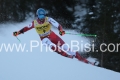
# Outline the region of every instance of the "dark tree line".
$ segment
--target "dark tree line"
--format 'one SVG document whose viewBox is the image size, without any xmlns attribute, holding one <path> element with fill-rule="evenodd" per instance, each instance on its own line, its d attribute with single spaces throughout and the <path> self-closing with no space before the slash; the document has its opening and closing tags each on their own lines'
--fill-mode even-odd
<svg viewBox="0 0 120 80">
<path fill-rule="evenodd" d="M 99 52 L 91 52 L 90 55 L 94 57 L 98 58 L 101 63 L 99 66 L 104 67 L 108 69 L 110 69 L 120 72 L 120 51 L 119 53 L 120 47 L 119 48 L 120 38 L 120 11 L 119 4 L 120 6 L 120 1 L 112 0 L 92 0 L 93 2 L 92 4 L 88 5 L 87 5 L 89 9 L 88 8 L 88 13 L 85 17 L 84 23 L 86 24 L 83 27 L 82 25 L 82 29 L 81 31 L 85 33 L 93 34 L 97 34 L 98 35 L 95 41 L 96 46 L 95 49 L 95 50 L 99 50 Z M 109 46 L 109 48 L 106 46 L 105 45 L 101 47 L 102 50 L 106 50 L 106 51 L 102 51 L 100 50 L 100 46 L 103 42 L 104 43 L 107 45 L 111 44 L 111 46 Z M 105 49 L 107 49 L 107 48 L 111 50 L 109 51 Z M 92 12 L 94 14 L 88 14 Z M 115 51 L 114 48 L 113 43 L 115 46 Z M 118 47 L 117 45 L 118 43 Z"/>
<path fill-rule="evenodd" d="M 13 1 L 7 0 L 0 0 L 0 23 L 2 23 L 8 21 L 23 21 L 26 17 L 27 14 L 28 16 L 31 11 L 35 16 L 36 14 L 36 10 L 41 7 L 45 9 L 49 12 L 48 15 L 52 17 L 52 16 L 63 24 L 67 27 L 70 27 L 71 26 L 70 23 L 71 22 L 75 21 L 74 20 L 73 11 L 68 10 L 67 7 L 69 7 L 73 9 L 74 9 L 75 4 L 77 1 L 72 0 L 68 1 L 62 0 L 50 0 L 52 1 L 48 0 L 11 0 Z"/>
<path fill-rule="evenodd" d="M 113 51 L 112 52 L 106 51 L 104 52 L 100 51 L 100 46 L 102 43 L 106 43 L 107 45 L 111 43 L 116 44 L 120 42 L 120 9 L 119 4 L 120 6 L 120 1 L 118 0 L 11 0 L 13 1 L 7 0 L 0 0 L 0 23 L 3 23 L 9 21 L 15 21 L 20 22 L 26 19 L 26 16 L 32 16 L 28 14 L 31 12 L 36 16 L 36 10 L 41 7 L 45 8 L 48 12 L 48 14 L 46 15 L 53 17 L 59 22 L 63 25 L 64 28 L 69 28 L 73 29 L 72 25 L 77 18 L 74 16 L 75 8 L 76 5 L 80 5 L 85 4 L 85 7 L 87 11 L 87 14 L 84 16 L 83 17 L 81 22 L 78 22 L 78 24 L 76 24 L 76 27 L 77 31 L 89 34 L 95 34 L 97 35 L 96 39 L 95 37 L 90 37 L 90 38 L 95 40 L 95 50 L 98 50 L 98 52 L 89 52 L 89 55 L 96 58 L 100 61 L 100 65 L 99 66 L 119 72 L 120 72 L 120 52 Z M 111 51 L 112 50 L 115 48 L 112 45 L 109 47 Z M 106 48 L 106 46 L 102 46 L 102 49 L 105 50 Z M 80 23 L 85 24 L 80 26 L 79 26 Z M 120 50 L 119 45 L 118 47 L 118 51 Z M 80 30 L 79 28 L 80 27 Z"/>
</svg>

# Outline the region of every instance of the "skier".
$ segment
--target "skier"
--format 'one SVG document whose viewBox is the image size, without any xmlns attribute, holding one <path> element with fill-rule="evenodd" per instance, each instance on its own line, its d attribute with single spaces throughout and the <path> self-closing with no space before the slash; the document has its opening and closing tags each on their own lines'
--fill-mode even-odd
<svg viewBox="0 0 120 80">
<path fill-rule="evenodd" d="M 25 27 L 18 31 L 13 32 L 13 35 L 16 36 L 17 36 L 33 28 L 35 28 L 36 31 L 40 37 L 41 40 L 44 45 L 44 43 L 46 44 L 53 50 L 59 54 L 65 57 L 71 58 L 73 59 L 74 57 L 81 61 L 86 62 L 84 63 L 88 63 L 90 62 L 86 59 L 80 56 L 78 52 L 74 52 L 70 50 L 72 49 L 69 49 L 69 51 L 67 46 L 63 46 L 65 43 L 59 36 L 54 33 L 55 32 L 51 30 L 52 25 L 53 26 L 56 27 L 59 31 L 59 33 L 62 37 L 65 33 L 65 32 L 62 27 L 57 21 L 50 17 L 47 17 L 46 15 L 46 11 L 42 8 L 40 8 L 36 11 L 37 19 L 32 21 L 28 26 L 25 26 Z M 62 47 L 63 50 L 62 50 L 57 46 L 58 47 L 53 46 L 50 46 L 52 44 L 58 45 L 56 44 L 60 43 L 59 46 Z M 65 53 L 67 52 L 70 54 Z"/>
</svg>

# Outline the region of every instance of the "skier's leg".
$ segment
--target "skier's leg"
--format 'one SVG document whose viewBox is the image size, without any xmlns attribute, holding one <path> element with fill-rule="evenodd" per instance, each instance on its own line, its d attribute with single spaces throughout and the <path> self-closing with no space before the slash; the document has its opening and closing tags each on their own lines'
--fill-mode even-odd
<svg viewBox="0 0 120 80">
<path fill-rule="evenodd" d="M 56 47 L 52 46 L 51 49 L 61 55 L 65 57 L 72 58 L 74 57 L 69 55 L 68 54 L 57 46 Z"/>
<path fill-rule="evenodd" d="M 89 64 L 95 65 L 97 63 L 95 62 L 91 62 L 89 61 L 85 58 L 84 58 L 81 56 L 80 55 L 77 51 L 76 54 L 75 58 L 77 58 L 79 60 Z"/>
<path fill-rule="evenodd" d="M 90 62 L 89 61 L 81 56 L 80 55 L 78 52 L 75 52 L 71 50 L 68 46 L 63 44 L 61 47 L 64 48 L 62 49 L 68 52 L 66 53 L 70 53 L 68 54 L 75 56 L 76 59 L 77 57 L 77 59 L 86 63 Z"/>
<path fill-rule="evenodd" d="M 50 42 L 52 42 L 57 45 L 60 46 L 62 46 L 65 42 L 57 35 L 52 31 L 48 38 L 52 41 Z"/>
<path fill-rule="evenodd" d="M 90 62 L 89 61 L 81 56 L 80 55 L 78 52 L 75 52 L 70 49 L 60 37 L 53 32 L 52 32 L 50 36 L 48 37 L 54 44 L 58 45 L 59 42 L 60 44 L 59 45 L 63 51 L 67 51 L 66 52 L 70 54 L 68 55 L 72 55 L 76 57 L 74 58 L 78 58 L 77 59 L 86 63 Z"/>
<path fill-rule="evenodd" d="M 55 44 L 51 42 L 49 38 L 45 38 L 43 39 L 42 40 L 42 44 L 44 45 L 45 44 L 54 51 L 63 56 L 71 58 L 73 57 L 70 56 L 62 50 L 60 49 L 59 48 L 59 47 L 55 45 Z"/>
<path fill-rule="evenodd" d="M 77 58 L 77 59 L 86 63 L 89 63 L 89 61 L 81 56 L 80 55 L 77 51 L 76 54 L 75 58 Z"/>
<path fill-rule="evenodd" d="M 65 48 L 62 49 L 61 46 L 66 43 L 57 35 L 53 32 L 52 31 L 48 38 L 50 39 L 52 43 L 56 44 L 57 48 L 59 49 L 60 49 L 66 53 L 66 48 L 64 49 Z M 68 54 L 70 58 L 72 57 L 73 59 L 73 56 L 69 54 Z M 58 48 L 58 47 L 59 47 L 60 48 Z M 57 50 L 57 52 L 58 52 L 58 51 Z"/>
<path fill-rule="evenodd" d="M 61 49 L 65 51 L 69 54 L 75 56 L 76 56 L 76 52 L 73 52 L 70 48 L 68 44 L 63 44 L 61 47 Z"/>
<path fill-rule="evenodd" d="M 76 55 L 76 53 L 70 50 L 69 45 L 65 44 L 65 42 L 57 35 L 56 35 L 53 31 L 49 37 L 50 40 L 55 44 L 61 48 L 61 50 L 62 50 L 70 55 L 73 55 L 71 56 Z"/>
<path fill-rule="evenodd" d="M 56 50 L 55 50 L 55 47 L 53 46 L 51 47 L 52 50 L 55 50 L 55 52 L 57 52 L 59 54 L 63 55 L 63 56 L 72 55 L 72 56 L 70 56 L 70 58 L 73 58 L 73 56 L 75 56 L 75 58 L 77 58 L 78 60 L 83 61 L 83 62 L 88 63 L 89 61 L 81 56 L 80 55 L 78 52 L 75 52 L 70 49 L 67 45 L 65 45 L 65 42 L 57 35 L 54 32 L 51 32 L 51 34 L 49 35 L 49 37 L 48 37 L 50 39 L 51 43 L 55 44 L 56 46 L 60 46 L 61 47 L 61 49 L 60 48 L 56 47 Z M 66 51 L 67 53 L 63 52 Z M 66 54 L 69 53 L 69 54 Z M 61 50 L 61 49 L 63 49 Z M 60 51 L 62 51 L 60 52 Z M 58 45 L 59 44 L 59 45 Z"/>
</svg>

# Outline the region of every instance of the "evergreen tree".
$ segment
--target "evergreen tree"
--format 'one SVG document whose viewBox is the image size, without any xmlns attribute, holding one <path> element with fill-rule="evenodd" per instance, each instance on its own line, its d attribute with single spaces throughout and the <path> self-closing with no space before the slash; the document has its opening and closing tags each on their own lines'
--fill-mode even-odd
<svg viewBox="0 0 120 80">
<path fill-rule="evenodd" d="M 91 56 L 98 58 L 100 60 L 101 64 L 100 66 L 110 69 L 117 71 L 119 71 L 117 67 L 119 67 L 120 65 L 118 64 L 120 61 L 120 53 L 116 52 L 117 51 L 112 51 L 114 48 L 114 46 L 109 46 L 110 51 L 108 51 L 108 50 L 104 52 L 100 50 L 100 46 L 102 43 L 106 43 L 104 44 L 109 45 L 111 43 L 115 44 L 118 43 L 119 39 L 118 39 L 120 34 L 117 32 L 119 31 L 118 27 L 120 24 L 119 19 L 118 21 L 119 15 L 118 17 L 119 13 L 118 9 L 120 4 L 120 2 L 119 1 L 111 0 L 95 0 L 95 4 L 92 4 L 92 6 L 88 6 L 88 14 L 87 14 L 85 19 L 84 21 L 85 25 L 83 26 L 81 31 L 85 33 L 93 34 L 97 34 L 97 38 L 95 44 L 96 45 L 98 45 L 94 48 L 100 51 L 98 52 L 91 52 Z M 106 46 L 102 46 L 101 49 L 105 50 L 107 48 Z M 113 65 L 116 64 L 115 66 Z"/>
</svg>

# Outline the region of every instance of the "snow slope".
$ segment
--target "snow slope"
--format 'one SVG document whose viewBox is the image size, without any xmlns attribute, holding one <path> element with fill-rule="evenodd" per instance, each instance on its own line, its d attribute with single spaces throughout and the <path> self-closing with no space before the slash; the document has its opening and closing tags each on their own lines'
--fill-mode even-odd
<svg viewBox="0 0 120 80">
<path fill-rule="evenodd" d="M 21 23 L 3 24 L 0 25 L 3 28 L 1 29 L 0 30 L 1 34 L 0 35 L 0 48 L 3 43 L 7 44 L 11 44 L 11 45 L 15 43 L 17 44 L 21 43 L 22 45 L 25 44 L 26 44 L 25 50 L 23 52 L 21 51 L 17 52 L 15 48 L 14 48 L 12 52 L 9 49 L 7 53 L 4 48 L 1 49 L 0 54 L 0 80 L 120 80 L 120 73 L 119 73 L 109 70 L 103 68 L 97 67 L 83 63 L 79 61 L 76 59 L 71 59 L 60 56 L 62 55 L 57 54 L 54 52 L 49 52 L 51 51 L 46 52 L 44 48 L 42 49 L 43 51 L 40 50 L 40 47 L 33 48 L 33 50 L 34 51 L 30 52 L 30 42 L 34 40 L 35 42 L 35 40 L 39 41 L 39 36 L 35 32 L 34 28 L 23 35 L 18 36 L 18 37 L 21 41 L 20 43 L 16 38 L 12 36 L 12 32 L 18 30 L 22 28 L 28 24 L 33 20 L 30 19 L 26 21 Z M 71 35 L 67 35 L 60 37 L 64 39 L 69 45 L 71 40 L 79 40 L 77 41 L 84 40 L 82 41 L 87 42 L 89 41 L 85 38 Z M 58 35 L 57 29 L 53 28 L 53 29 Z M 69 32 L 73 32 L 71 31 L 67 30 Z M 36 43 L 35 43 L 32 45 L 36 45 Z"/>
</svg>

